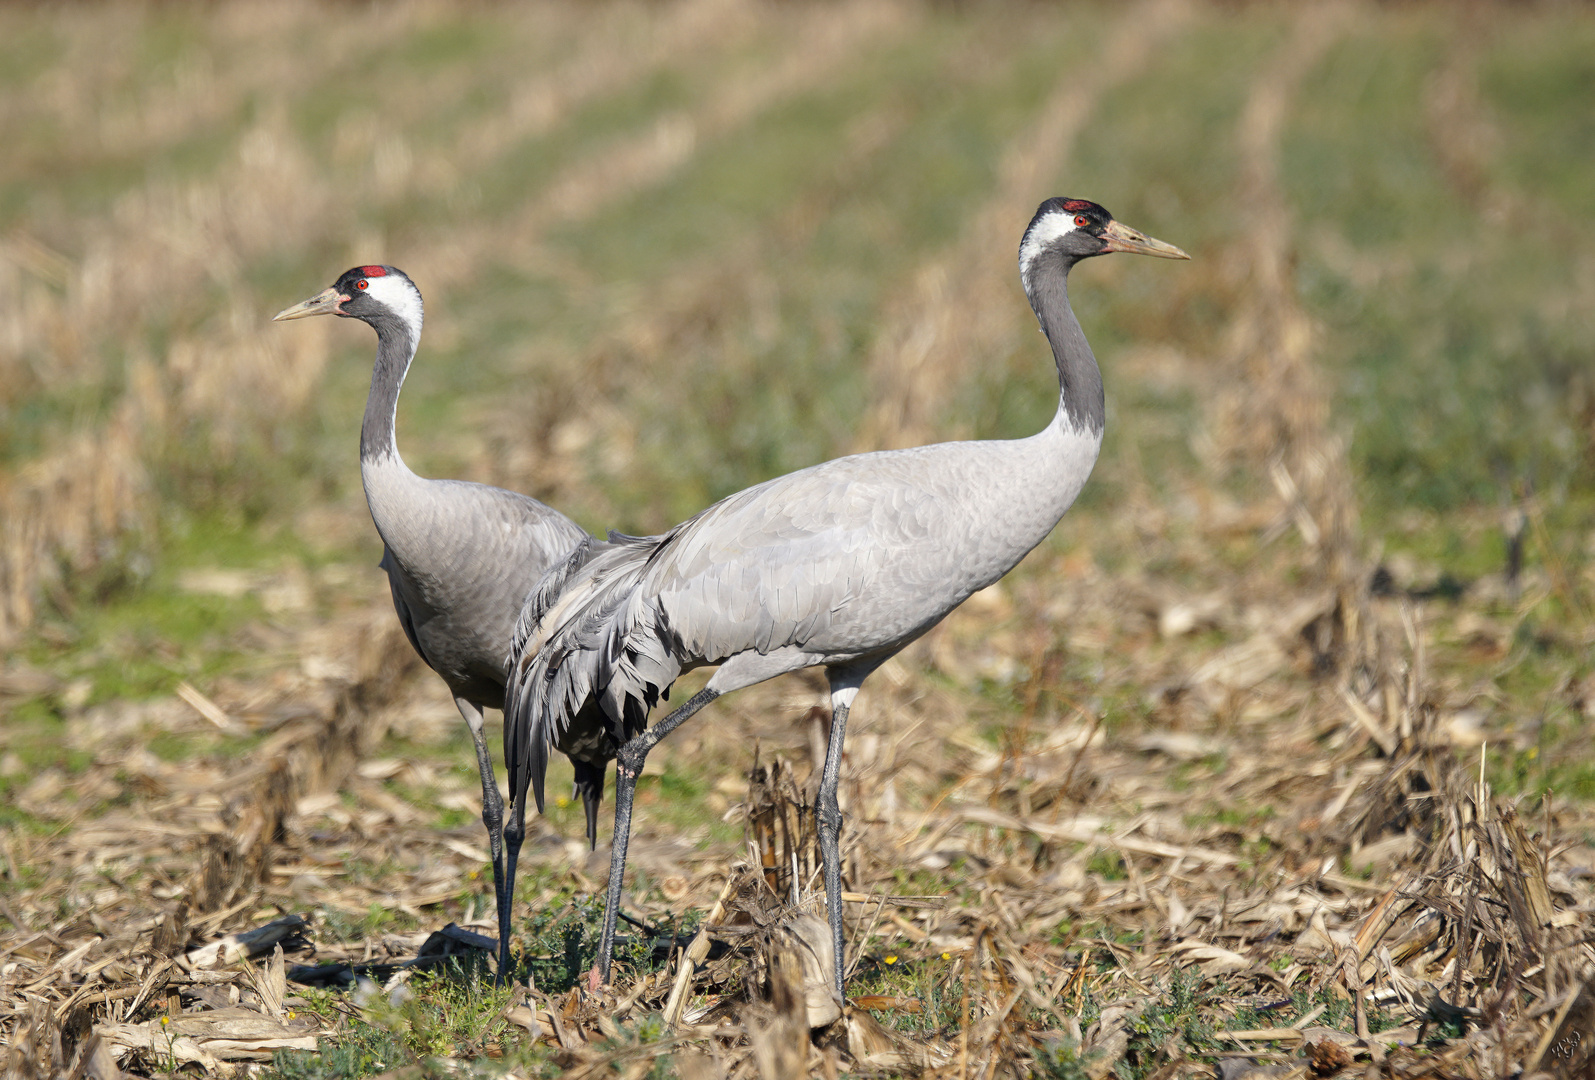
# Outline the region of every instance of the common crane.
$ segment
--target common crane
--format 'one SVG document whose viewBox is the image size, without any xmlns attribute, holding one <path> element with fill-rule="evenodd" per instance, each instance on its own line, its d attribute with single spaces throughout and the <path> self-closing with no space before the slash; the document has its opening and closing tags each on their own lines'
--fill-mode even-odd
<svg viewBox="0 0 1595 1080">
<path fill-rule="evenodd" d="M 476 752 L 482 788 L 483 820 L 489 834 L 499 929 L 499 980 L 508 977 L 512 879 L 503 865 L 503 803 L 483 733 L 483 708 L 504 708 L 507 657 L 516 620 L 526 596 L 541 574 L 589 536 L 565 515 L 527 496 L 484 484 L 416 476 L 403 462 L 395 442 L 396 409 L 401 385 L 418 348 L 423 322 L 422 294 L 408 276 L 393 266 L 369 265 L 352 268 L 321 294 L 277 313 L 274 322 L 330 314 L 366 321 L 377 333 L 378 347 L 361 432 L 361 476 L 369 509 L 385 549 L 380 565 L 387 573 L 395 609 L 406 636 L 421 658 L 444 680 L 470 730 Z M 595 842 L 597 807 L 604 780 L 577 765 L 577 785 L 586 806 L 589 839 Z"/>
<path fill-rule="evenodd" d="M 598 761 L 617 760 L 615 823 L 606 912 L 593 979 L 607 981 L 622 886 L 635 787 L 650 748 L 716 697 L 787 672 L 822 665 L 828 675 L 833 719 L 818 794 L 817 817 L 834 957 L 834 991 L 843 994 L 843 931 L 837 790 L 849 706 L 864 678 L 975 592 L 996 582 L 1047 536 L 1081 491 L 1098 456 L 1106 417 L 1101 373 L 1067 297 L 1068 272 L 1082 259 L 1116 251 L 1185 260 L 1185 252 L 1126 227 L 1095 202 L 1054 197 L 1041 204 L 1024 234 L 1018 255 L 1022 285 L 1054 354 L 1060 387 L 1057 415 L 1042 432 L 1024 439 L 956 442 L 846 456 L 735 493 L 660 537 L 586 541 L 540 582 L 517 626 L 505 711 L 505 747 L 512 805 L 506 829 L 507 871 L 513 877 L 529 785 L 540 810 L 549 748 Z M 703 689 L 650 729 L 646 715 L 682 672 L 704 665 L 720 665 Z"/>
</svg>

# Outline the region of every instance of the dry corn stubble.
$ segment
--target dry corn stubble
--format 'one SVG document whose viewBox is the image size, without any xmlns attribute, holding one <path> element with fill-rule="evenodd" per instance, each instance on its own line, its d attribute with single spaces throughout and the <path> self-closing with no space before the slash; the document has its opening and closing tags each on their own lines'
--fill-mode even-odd
<svg viewBox="0 0 1595 1080">
<path fill-rule="evenodd" d="M 825 1075 L 849 1067 L 959 1077 L 1019 1074 L 1066 1055 L 1056 1039 L 1071 1036 L 1088 1075 L 1177 1075 L 1271 1055 L 1298 1071 L 1481 1077 L 1571 1067 L 1569 1044 L 1588 1014 L 1589 813 L 1554 801 L 1532 815 L 1492 795 L 1456 758 L 1460 711 L 1478 698 L 1438 662 L 1464 648 L 1433 609 L 1362 595 L 1362 544 L 1314 348 L 1290 280 L 1291 221 L 1268 213 L 1272 225 L 1243 256 L 1255 272 L 1226 361 L 1246 371 L 1254 412 L 1216 438 L 1265 494 L 1245 504 L 1200 491 L 1214 512 L 1168 544 L 1185 576 L 1145 560 L 1113 571 L 1065 552 L 981 598 L 866 688 L 844 776 L 850 967 L 869 1000 L 816 1039 L 782 928 L 792 890 L 812 906 L 814 856 L 803 821 L 824 718 L 811 713 L 816 687 L 794 680 L 737 697 L 681 747 L 737 760 L 760 734 L 765 783 L 730 792 L 755 839 L 759 874 L 706 938 L 736 949 L 689 973 L 682 1029 L 663 1047 L 707 1076 Z M 195 947 L 258 929 L 278 934 L 283 910 L 312 913 L 297 960 L 389 980 L 427 951 L 429 933 L 353 927 L 375 907 L 428 928 L 486 913 L 471 792 L 423 749 L 377 746 L 383 730 L 447 711 L 379 601 L 313 629 L 292 617 L 273 647 L 296 661 L 287 669 L 200 687 L 219 715 L 265 738 L 240 757 L 215 744 L 178 763 L 149 752 L 151 731 L 191 737 L 218 727 L 187 697 L 76 716 L 65 737 L 91 760 L 85 770 L 23 776 L 12 800 L 48 827 L 0 829 L 4 878 L 0 987 L 10 1065 L 44 1070 L 119 1053 L 127 1069 L 147 1073 L 178 1051 L 220 1073 L 267 1045 L 228 1009 L 283 1026 L 274 963 L 216 971 L 168 962 Z M 575 1072 L 644 1074 L 656 1049 L 611 1041 L 668 998 L 676 972 L 625 973 L 612 1000 L 534 996 L 525 1029 Z M 627 898 L 650 922 L 720 894 L 735 853 L 676 835 L 660 799 L 643 806 L 638 863 L 679 884 Z M 197 413 L 220 407 L 213 363 L 307 373 L 273 408 L 291 410 L 316 388 L 316 353 L 246 354 L 247 327 L 226 318 L 184 346 L 182 406 Z M 593 889 L 590 865 L 542 822 L 527 860 L 546 871 L 526 899 L 530 911 Z M 1335 29 L 1305 14 L 1256 89 L 1289 110 L 1289 85 Z M 1109 521 L 1080 519 L 1087 541 L 1129 550 L 1167 532 L 1176 513 L 1151 501 Z M 562 189 L 561 213 L 592 214 L 677 160 L 639 136 L 643 163 L 606 194 Z M 93 491 L 57 500 L 98 507 L 57 536 L 111 535 L 123 502 Z M 128 202 L 126 251 L 182 218 L 152 197 Z M 416 818 L 409 791 L 465 795 L 452 832 Z M 1247 161 L 1276 152 L 1280 119 L 1261 104 L 1248 111 Z M 37 492 L 82 476 L 81 459 L 118 448 L 108 435 L 38 474 Z M 279 180 L 298 168 L 265 122 L 253 148 Z M 1249 194 L 1263 209 L 1283 207 L 1274 174 L 1257 166 Z M 154 1036 L 163 1007 L 180 1027 L 167 1046 L 135 1051 L 135 1028 Z M 193 188 L 194 219 L 225 232 L 217 195 Z M 1216 565 L 1208 551 L 1228 541 L 1257 548 L 1243 567 Z M 1103 718 L 1102 702 L 1145 704 L 1148 725 Z M 983 681 L 1012 689 L 1012 708 L 978 691 Z M 1182 1015 L 1232 1033 L 1206 1043 Z M 224 243 L 246 252 L 264 241 L 246 228 Z M 1473 634 L 1512 637 L 1481 612 Z"/>
</svg>

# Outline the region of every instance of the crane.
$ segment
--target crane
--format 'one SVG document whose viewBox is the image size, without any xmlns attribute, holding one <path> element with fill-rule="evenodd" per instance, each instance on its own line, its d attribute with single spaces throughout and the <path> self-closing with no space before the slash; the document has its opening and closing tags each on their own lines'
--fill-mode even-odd
<svg viewBox="0 0 1595 1080">
<path fill-rule="evenodd" d="M 504 708 L 507 657 L 514 625 L 528 592 L 546 569 L 590 537 L 564 514 L 530 497 L 484 484 L 416 476 L 402 460 L 394 437 L 399 391 L 419 344 L 423 319 L 422 294 L 407 275 L 393 266 L 368 265 L 352 268 L 321 294 L 277 313 L 274 322 L 329 314 L 363 320 L 376 331 L 378 346 L 361 432 L 361 477 L 369 510 L 385 548 L 380 567 L 387 572 L 394 606 L 405 635 L 420 657 L 445 681 L 474 741 L 482 788 L 483 820 L 489 834 L 499 930 L 499 981 L 508 976 L 512 880 L 503 867 L 503 803 L 483 733 L 483 708 Z M 595 843 L 597 810 L 604 777 L 578 768 L 577 786 L 586 807 L 589 839 Z"/>
<path fill-rule="evenodd" d="M 1048 427 L 1030 438 L 946 443 L 843 457 L 756 485 L 717 503 L 659 537 L 584 542 L 540 581 L 517 625 L 505 707 L 505 748 L 512 805 L 505 838 L 510 876 L 522 837 L 528 784 L 540 809 L 549 747 L 617 760 L 615 822 L 605 919 L 591 981 L 607 982 L 623 879 L 635 787 L 648 753 L 659 741 L 720 695 L 799 669 L 820 665 L 827 673 L 833 717 L 816 807 L 834 962 L 834 992 L 843 996 L 843 932 L 837 791 L 848 712 L 861 683 L 884 661 L 923 634 L 974 592 L 995 583 L 1048 535 L 1078 495 L 1098 458 L 1106 419 L 1101 373 L 1067 297 L 1068 272 L 1082 259 L 1118 251 L 1185 260 L 1185 252 L 1120 224 L 1100 204 L 1055 197 L 1041 204 L 1022 237 L 1018 263 L 1023 288 L 1054 354 L 1060 387 L 1057 413 Z M 646 715 L 682 672 L 718 664 L 704 688 L 650 729 Z"/>
</svg>

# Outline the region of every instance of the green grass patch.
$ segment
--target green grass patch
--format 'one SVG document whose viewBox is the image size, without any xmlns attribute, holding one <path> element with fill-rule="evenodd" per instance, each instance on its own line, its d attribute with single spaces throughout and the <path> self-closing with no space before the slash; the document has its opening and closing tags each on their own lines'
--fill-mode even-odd
<svg viewBox="0 0 1595 1080">
<path fill-rule="evenodd" d="M 513 990 L 492 988 L 490 981 L 456 968 L 436 973 L 419 974 L 387 995 L 373 985 L 353 995 L 360 1006 L 356 1017 L 344 1022 L 338 1036 L 322 1040 L 317 1052 L 277 1051 L 265 1075 L 273 1080 L 354 1080 L 411 1065 L 420 1065 L 428 1077 L 444 1058 L 486 1059 L 490 1045 L 497 1053 L 496 1066 L 501 1070 L 518 1066 L 536 1077 L 557 1075 L 549 1051 L 534 1046 L 499 1016 Z M 302 1000 L 326 1019 L 335 1020 L 341 1012 L 332 994 L 310 993 Z"/>
</svg>

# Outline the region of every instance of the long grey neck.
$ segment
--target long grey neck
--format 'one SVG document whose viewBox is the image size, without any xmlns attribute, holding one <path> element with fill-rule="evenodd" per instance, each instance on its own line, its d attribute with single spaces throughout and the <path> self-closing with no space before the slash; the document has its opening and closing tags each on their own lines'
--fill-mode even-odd
<svg viewBox="0 0 1595 1080">
<path fill-rule="evenodd" d="M 1060 383 L 1059 416 L 1067 419 L 1075 430 L 1101 436 L 1105 423 L 1105 397 L 1100 370 L 1082 329 L 1071 308 L 1067 293 L 1067 278 L 1074 261 L 1057 252 L 1049 252 L 1040 257 L 1027 282 L 1027 294 L 1042 329 L 1053 349 Z"/>
<path fill-rule="evenodd" d="M 404 378 L 415 354 L 418 343 L 407 324 L 396 317 L 382 317 L 371 321 L 378 337 L 378 348 L 361 431 L 361 459 L 363 465 L 388 459 L 400 461 L 395 438 L 396 406 Z"/>
</svg>

